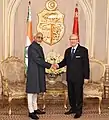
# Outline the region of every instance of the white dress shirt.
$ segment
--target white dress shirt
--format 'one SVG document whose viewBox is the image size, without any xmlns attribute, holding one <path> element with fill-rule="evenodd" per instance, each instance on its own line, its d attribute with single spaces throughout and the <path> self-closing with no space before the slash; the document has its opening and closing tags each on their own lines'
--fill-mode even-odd
<svg viewBox="0 0 109 120">
<path fill-rule="evenodd" d="M 71 48 L 71 54 L 73 49 L 74 49 L 74 54 L 78 46 L 78 43 L 77 45 Z"/>
</svg>

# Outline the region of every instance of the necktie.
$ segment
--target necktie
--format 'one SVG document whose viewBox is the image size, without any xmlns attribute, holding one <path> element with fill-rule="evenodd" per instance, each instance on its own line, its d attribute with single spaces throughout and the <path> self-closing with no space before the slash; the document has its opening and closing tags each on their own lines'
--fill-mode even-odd
<svg viewBox="0 0 109 120">
<path fill-rule="evenodd" d="M 75 49 L 73 49 L 75 48 L 71 49 L 71 58 L 73 58 Z"/>
</svg>

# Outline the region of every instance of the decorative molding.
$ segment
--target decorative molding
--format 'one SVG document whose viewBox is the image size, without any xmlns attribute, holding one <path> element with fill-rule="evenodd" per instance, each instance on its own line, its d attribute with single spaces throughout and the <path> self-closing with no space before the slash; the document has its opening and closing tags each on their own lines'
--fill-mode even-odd
<svg viewBox="0 0 109 120">
<path fill-rule="evenodd" d="M 106 50 L 107 60 L 107 64 L 109 64 L 109 0 L 107 2 L 107 14 L 106 27 Z"/>
<path fill-rule="evenodd" d="M 90 57 L 93 57 L 93 49 L 95 49 L 91 46 L 95 43 L 92 41 L 92 9 L 88 1 L 86 0 L 82 1 L 84 0 L 77 0 L 80 5 L 82 8 L 84 12 L 86 20 L 86 44 L 85 45 L 89 50 Z"/>
<path fill-rule="evenodd" d="M 15 14 L 18 6 L 22 0 L 10 0 L 9 5 L 7 11 L 8 11 L 7 15 L 8 13 L 8 28 L 7 35 L 6 37 L 8 42 L 7 44 L 8 48 L 7 46 L 8 49 L 6 50 L 6 55 L 8 54 L 9 56 L 14 55 L 14 30 L 15 18 Z M 89 53 L 92 58 L 93 56 L 93 54 L 94 48 L 92 47 L 94 43 L 94 41 L 92 41 L 92 10 L 89 2 L 86 0 L 82 1 L 84 0 L 77 0 L 79 4 L 80 4 L 83 9 L 85 15 L 86 21 L 86 45 L 85 45 L 88 49 L 89 47 Z M 7 51 L 8 51 L 10 52 L 7 53 Z"/>
<path fill-rule="evenodd" d="M 14 54 L 14 32 L 15 18 L 15 14 L 18 6 L 22 0 L 10 0 L 10 2 L 8 8 L 8 28 L 9 42 L 9 56 L 15 55 Z M 11 26 L 11 27 L 10 28 L 10 26 Z"/>
<path fill-rule="evenodd" d="M 12 4 L 16 1 L 14 0 L 9 0 L 11 1 L 5 0 L 3 0 L 3 51 L 4 51 L 2 56 L 2 60 L 3 59 L 7 58 L 10 54 L 10 48 L 9 39 L 10 41 L 9 36 L 9 21 L 10 17 L 8 16 L 10 16 L 10 12 L 12 9 Z"/>
<path fill-rule="evenodd" d="M 96 20 L 95 14 L 96 4 L 96 0 L 94 0 L 92 6 L 92 12 L 93 10 L 92 18 L 92 46 L 91 44 L 92 49 L 91 47 L 92 53 L 92 57 L 95 57 L 95 51 L 94 50 L 95 46 L 95 42 L 94 44 L 95 40 L 95 18 Z"/>
<path fill-rule="evenodd" d="M 93 2 L 93 0 L 88 0 L 92 8 Z"/>
<path fill-rule="evenodd" d="M 8 5 L 7 2 L 8 1 L 3 0 L 3 34 L 2 47 L 2 60 L 6 58 L 8 49 L 6 48 L 8 48 L 7 41 L 7 10 L 6 10 Z"/>
<path fill-rule="evenodd" d="M 3 1 L 3 34 L 2 47 L 2 53 L 1 51 L 2 55 L 2 61 L 4 59 L 4 55 L 3 51 L 5 50 L 3 50 L 5 47 L 5 1 Z"/>
</svg>

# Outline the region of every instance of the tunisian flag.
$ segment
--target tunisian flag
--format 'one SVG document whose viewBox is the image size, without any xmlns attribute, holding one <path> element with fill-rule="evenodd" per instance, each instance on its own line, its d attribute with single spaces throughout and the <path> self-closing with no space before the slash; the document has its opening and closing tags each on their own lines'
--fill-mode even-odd
<svg viewBox="0 0 109 120">
<path fill-rule="evenodd" d="M 28 11 L 27 22 L 27 34 L 25 46 L 25 51 L 24 55 L 25 59 L 24 62 L 25 60 L 25 71 L 27 71 L 28 63 L 28 48 L 30 44 L 31 44 L 33 39 L 32 34 L 32 22 L 31 9 L 31 2 L 29 1 Z"/>
<path fill-rule="evenodd" d="M 78 41 L 79 39 L 79 29 L 78 16 L 78 7 L 77 3 L 75 9 L 74 20 L 73 29 L 72 33 L 77 35 L 78 37 Z"/>
</svg>

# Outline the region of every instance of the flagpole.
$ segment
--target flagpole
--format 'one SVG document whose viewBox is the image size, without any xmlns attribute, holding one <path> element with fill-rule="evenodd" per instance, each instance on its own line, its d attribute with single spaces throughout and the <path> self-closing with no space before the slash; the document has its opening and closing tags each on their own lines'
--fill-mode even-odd
<svg viewBox="0 0 109 120">
<path fill-rule="evenodd" d="M 28 4 L 29 2 L 28 9 L 27 22 L 27 35 L 25 45 L 24 55 L 25 57 L 25 74 L 27 72 L 28 62 L 28 48 L 32 42 L 33 39 L 32 34 L 32 18 L 31 7 L 31 3 L 29 0 Z"/>
<path fill-rule="evenodd" d="M 31 1 L 29 1 L 29 5 L 31 5 Z"/>
</svg>

